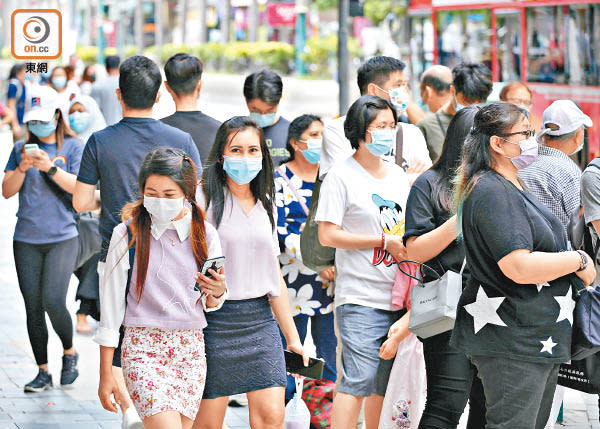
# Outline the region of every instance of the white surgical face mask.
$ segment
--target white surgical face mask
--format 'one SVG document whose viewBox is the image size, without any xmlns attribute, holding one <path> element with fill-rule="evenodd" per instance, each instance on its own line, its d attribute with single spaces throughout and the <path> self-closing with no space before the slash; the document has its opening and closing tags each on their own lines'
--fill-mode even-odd
<svg viewBox="0 0 600 429">
<path fill-rule="evenodd" d="M 179 215 L 183 208 L 184 201 L 184 197 L 170 199 L 172 198 L 161 198 L 145 196 L 144 197 L 143 205 L 150 214 L 153 222 L 159 224 L 167 224 Z"/>
</svg>

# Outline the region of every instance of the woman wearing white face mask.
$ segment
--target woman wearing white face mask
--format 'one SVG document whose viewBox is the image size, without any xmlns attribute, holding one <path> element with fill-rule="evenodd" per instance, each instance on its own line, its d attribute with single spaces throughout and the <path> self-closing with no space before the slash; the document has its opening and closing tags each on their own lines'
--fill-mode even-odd
<svg viewBox="0 0 600 429">
<path fill-rule="evenodd" d="M 344 125 L 345 134 L 356 151 L 350 158 L 335 165 L 328 173 L 322 185 L 316 219 L 319 223 L 319 238 L 322 245 L 337 248 L 335 261 L 336 275 L 335 306 L 338 331 L 342 346 L 342 364 L 343 374 L 332 408 L 332 427 L 347 428 L 356 425 L 362 401 L 366 396 L 365 417 L 367 427 L 377 427 L 392 363 L 379 357 L 379 352 L 389 329 L 402 315 L 400 311 L 393 311 L 391 298 L 394 279 L 397 269 L 395 261 L 405 259 L 406 251 L 401 241 L 404 230 L 404 213 L 409 190 L 408 179 L 402 168 L 381 158 L 396 144 L 395 134 L 397 115 L 393 105 L 388 100 L 365 94 L 349 108 Z"/>
<path fill-rule="evenodd" d="M 217 231 L 204 218 L 204 212 L 195 200 L 197 182 L 196 167 L 183 151 L 161 148 L 149 153 L 141 166 L 138 183 L 144 198 L 123 207 L 123 222 L 115 227 L 110 243 L 106 261 L 106 273 L 100 286 L 101 320 L 94 340 L 100 344 L 101 353 L 99 397 L 105 410 L 117 412 L 116 406 L 111 400 L 111 393 L 119 403 L 119 390 L 112 372 L 113 354 L 119 342 L 119 330 L 122 324 L 125 328 L 122 348 L 122 365 L 128 392 L 146 428 L 190 428 L 201 401 L 206 373 L 203 332 L 207 323 L 205 312 L 219 310 L 227 296 L 224 270 L 208 270 L 207 276 L 199 272 L 204 260 L 223 256 Z M 195 282 L 200 286 L 201 292 L 195 289 Z"/>
<path fill-rule="evenodd" d="M 84 95 L 73 98 L 70 102 L 69 117 L 69 123 L 71 130 L 75 132 L 82 141 L 86 143 L 91 134 L 106 127 L 106 122 L 102 113 L 96 101 L 89 96 Z"/>
<path fill-rule="evenodd" d="M 208 221 L 216 227 L 223 247 L 228 278 L 229 298 L 221 310 L 208 316 L 208 327 L 205 332 L 208 372 L 204 397 L 193 428 L 222 428 L 229 396 L 242 393 L 247 394 L 251 425 L 258 428 L 282 427 L 284 416 L 284 394 L 286 379 L 284 356 L 278 325 L 284 336 L 289 350 L 304 355 L 304 362 L 308 362 L 291 314 L 287 288 L 280 271 L 278 259 L 280 252 L 276 229 L 277 219 L 272 163 L 261 129 L 250 117 L 234 117 L 223 123 L 218 131 L 203 173 L 203 192 Z"/>
<path fill-rule="evenodd" d="M 318 273 L 312 271 L 303 265 L 300 249 L 300 236 L 307 218 L 318 170 L 322 143 L 323 123 L 318 116 L 306 114 L 294 119 L 289 126 L 287 148 L 291 155 L 290 159 L 275 171 L 275 185 L 277 212 L 277 227 L 280 247 L 283 253 L 280 259 L 282 271 L 288 288 L 294 321 L 303 342 L 307 334 L 307 325 L 310 317 L 312 338 L 317 350 L 317 356 L 324 359 L 326 363 L 323 378 L 332 382 L 336 382 L 336 341 L 333 322 L 333 292 L 334 266 L 330 267 Z M 292 377 L 288 377 L 288 385 L 286 391 L 286 399 L 291 399 L 295 390 L 295 384 Z"/>
<path fill-rule="evenodd" d="M 458 226 L 462 231 L 470 276 L 460 299 L 451 345 L 462 350 L 476 367 L 483 386 L 487 405 L 487 428 L 543 428 L 547 422 L 557 381 L 559 364 L 570 359 L 574 301 L 571 275 L 576 275 L 588 286 L 595 278 L 594 262 L 583 251 L 567 251 L 567 241 L 560 220 L 523 187 L 517 176 L 518 171 L 530 165 L 537 157 L 537 144 L 528 120 L 520 107 L 509 103 L 494 103 L 483 107 L 475 116 L 474 125 L 466 139 L 457 179 Z"/>
</svg>

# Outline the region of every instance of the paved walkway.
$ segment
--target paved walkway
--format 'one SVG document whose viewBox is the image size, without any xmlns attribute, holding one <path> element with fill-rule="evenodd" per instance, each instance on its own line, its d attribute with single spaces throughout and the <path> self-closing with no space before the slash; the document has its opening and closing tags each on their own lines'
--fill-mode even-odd
<svg viewBox="0 0 600 429">
<path fill-rule="evenodd" d="M 97 399 L 99 357 L 97 345 L 92 341 L 91 336 L 75 335 L 74 343 L 80 354 L 80 378 L 68 389 L 58 388 L 38 394 L 23 394 L 23 385 L 34 377 L 37 371 L 27 336 L 23 301 L 18 288 L 12 253 L 12 236 L 16 220 L 17 196 L 7 200 L 0 200 L 0 309 L 0 395 L 0 429 L 19 429 L 120 428 L 120 416 L 103 410 Z M 598 396 L 567 390 L 565 397 L 565 412 L 563 426 L 571 428 L 600 429 L 598 413 Z M 49 350 L 49 365 L 56 382 L 59 377 L 62 351 L 57 335 L 50 329 Z M 226 423 L 229 428 L 249 428 L 247 407 L 228 409 Z M 10 148 L 10 135 L 0 132 L 0 167 L 4 168 Z M 76 286 L 76 281 L 71 283 L 67 300 L 74 320 L 77 307 L 74 301 Z M 0 172 L 0 181 L 4 175 Z"/>
</svg>

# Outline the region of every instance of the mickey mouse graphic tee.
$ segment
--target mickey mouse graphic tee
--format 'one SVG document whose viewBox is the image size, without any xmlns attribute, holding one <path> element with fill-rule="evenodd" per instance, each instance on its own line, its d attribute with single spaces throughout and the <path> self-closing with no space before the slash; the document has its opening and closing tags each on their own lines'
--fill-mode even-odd
<svg viewBox="0 0 600 429">
<path fill-rule="evenodd" d="M 316 218 L 316 222 L 330 222 L 339 226 L 345 231 L 357 234 L 370 235 L 393 234 L 401 237 L 405 231 L 404 223 L 406 203 L 410 187 L 407 176 L 401 168 L 393 163 L 387 163 L 388 172 L 385 178 L 377 179 L 368 172 L 351 156 L 345 161 L 337 163 L 327 174 L 321 188 Z M 393 310 L 391 303 L 391 293 L 397 269 L 392 256 L 388 252 L 378 248 L 352 250 L 337 249 L 335 259 L 336 273 L 335 306 L 346 304 L 355 304 L 389 311 Z"/>
</svg>

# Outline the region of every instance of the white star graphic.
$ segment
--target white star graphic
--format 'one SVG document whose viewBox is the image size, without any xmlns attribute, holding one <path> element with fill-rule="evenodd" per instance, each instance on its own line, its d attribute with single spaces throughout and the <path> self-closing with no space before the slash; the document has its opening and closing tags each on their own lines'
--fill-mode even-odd
<svg viewBox="0 0 600 429">
<path fill-rule="evenodd" d="M 563 296 L 554 296 L 554 298 L 560 307 L 560 312 L 556 321 L 557 322 L 564 320 L 568 320 L 572 327 L 573 324 L 573 313 L 575 306 L 575 302 L 572 298 L 571 287 L 569 287 L 567 294 Z"/>
<path fill-rule="evenodd" d="M 553 347 L 557 345 L 557 343 L 555 343 L 552 341 L 552 337 L 550 337 L 545 341 L 539 341 L 541 342 L 543 346 L 540 352 L 540 353 L 547 352 L 550 354 L 553 354 L 553 350 L 552 352 Z"/>
<path fill-rule="evenodd" d="M 474 318 L 474 331 L 476 335 L 487 323 L 502 326 L 507 326 L 502 320 L 497 313 L 497 310 L 505 299 L 504 297 L 489 298 L 480 284 L 475 302 L 464 306 L 465 310 Z"/>
<path fill-rule="evenodd" d="M 542 289 L 544 287 L 550 287 L 550 284 L 547 282 L 543 282 L 545 283 L 538 283 L 536 284 L 538 292 L 539 293 Z"/>
</svg>

